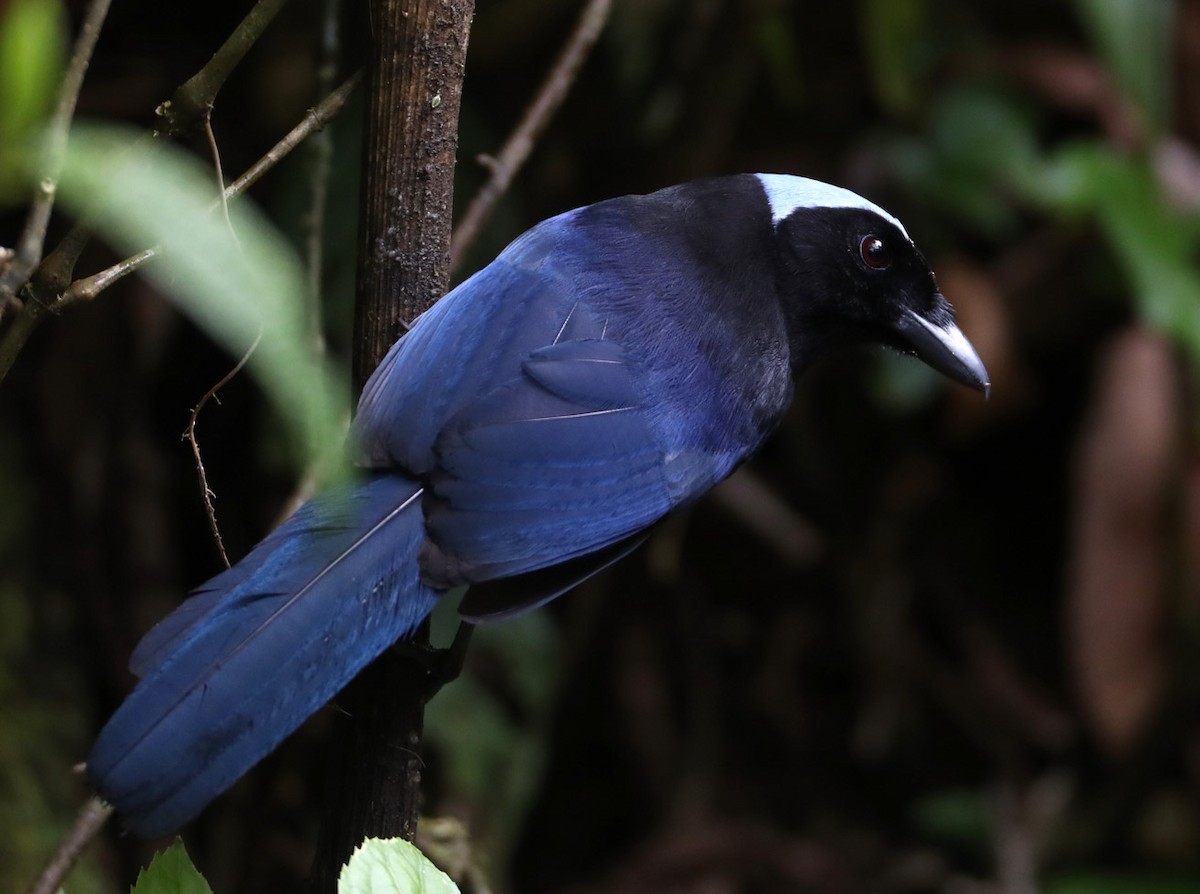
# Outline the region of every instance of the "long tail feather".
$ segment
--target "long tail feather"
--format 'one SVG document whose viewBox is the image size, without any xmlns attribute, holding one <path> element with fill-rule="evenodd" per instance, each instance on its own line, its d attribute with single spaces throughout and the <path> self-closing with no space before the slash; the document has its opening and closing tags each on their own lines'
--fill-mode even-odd
<svg viewBox="0 0 1200 894">
<path fill-rule="evenodd" d="M 338 691 L 373 658 L 412 629 L 430 612 L 440 593 L 419 583 L 417 556 L 424 533 L 420 505 L 421 486 L 408 478 L 380 475 L 346 492 L 322 497 L 305 505 L 238 565 L 213 579 L 145 637 L 130 664 L 143 679 L 104 728 L 88 761 L 88 774 L 101 796 L 116 806 L 130 828 L 148 838 L 176 830 L 242 775 Z"/>
</svg>

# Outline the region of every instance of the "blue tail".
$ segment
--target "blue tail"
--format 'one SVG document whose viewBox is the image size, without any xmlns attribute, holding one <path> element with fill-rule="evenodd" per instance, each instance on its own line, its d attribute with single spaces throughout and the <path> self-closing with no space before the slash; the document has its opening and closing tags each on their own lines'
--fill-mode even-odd
<svg viewBox="0 0 1200 894">
<path fill-rule="evenodd" d="M 290 733 L 349 682 L 358 671 L 427 616 L 441 593 L 420 583 L 417 556 L 424 536 L 419 484 L 402 476 L 384 475 L 309 502 L 234 567 L 211 580 L 145 637 L 131 659 L 131 668 L 143 679 L 103 729 L 87 763 L 87 773 L 101 796 L 116 807 L 132 830 L 146 838 L 173 832 L 278 745 Z"/>
</svg>

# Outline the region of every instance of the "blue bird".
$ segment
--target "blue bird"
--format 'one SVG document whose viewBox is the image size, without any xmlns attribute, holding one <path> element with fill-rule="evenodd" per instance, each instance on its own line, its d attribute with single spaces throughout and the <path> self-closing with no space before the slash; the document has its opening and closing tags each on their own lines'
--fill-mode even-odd
<svg viewBox="0 0 1200 894">
<path fill-rule="evenodd" d="M 364 388 L 352 432 L 362 478 L 304 505 L 233 568 L 215 576 L 145 636 L 130 660 L 140 682 L 103 729 L 86 764 L 90 781 L 133 831 L 147 838 L 169 833 L 193 817 L 347 684 L 361 668 L 419 624 L 448 589 L 469 585 L 459 612 L 472 622 L 501 618 L 541 605 L 633 550 L 664 515 L 697 499 L 754 452 L 780 421 L 792 398 L 794 379 L 830 348 L 872 342 L 908 352 L 960 383 L 988 392 L 988 375 L 918 250 L 897 218 L 848 190 L 791 175 L 759 174 L 708 179 L 579 208 L 537 224 L 426 312 L 392 348 Z"/>
</svg>

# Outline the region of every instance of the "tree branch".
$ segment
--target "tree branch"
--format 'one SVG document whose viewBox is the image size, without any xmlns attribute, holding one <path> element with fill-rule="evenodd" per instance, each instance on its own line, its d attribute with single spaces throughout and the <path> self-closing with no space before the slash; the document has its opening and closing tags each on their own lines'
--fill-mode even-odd
<svg viewBox="0 0 1200 894">
<path fill-rule="evenodd" d="M 90 0 L 59 94 L 55 109 L 47 127 L 45 146 L 39 178 L 28 216 L 11 262 L 0 271 L 0 306 L 4 305 L 28 280 L 41 259 L 48 225 L 54 202 L 58 179 L 66 149 L 70 125 L 82 83 L 110 5 L 111 0 Z"/>
<path fill-rule="evenodd" d="M 254 6 L 234 31 L 201 69 L 175 91 L 172 97 L 157 108 L 156 113 L 162 122 L 160 134 L 175 137 L 186 134 L 200 125 L 211 108 L 219 91 L 248 50 L 255 44 L 286 0 L 257 0 Z"/>
<path fill-rule="evenodd" d="M 252 186 L 268 171 L 282 160 L 311 134 L 324 128 L 342 109 L 350 93 L 361 78 L 363 72 L 359 71 L 347 78 L 341 85 L 307 113 L 304 119 L 226 189 L 227 199 L 233 199 Z"/>
<path fill-rule="evenodd" d="M 77 280 L 61 291 L 50 293 L 46 298 L 41 288 L 34 289 L 30 299 L 0 334 L 0 383 L 4 379 L 30 336 L 46 317 L 59 314 L 65 309 L 91 300 L 117 281 L 142 266 L 160 253 L 160 249 L 152 247 L 129 257 L 93 275 Z M 224 197 L 228 201 L 242 194 L 313 132 L 322 128 L 341 110 L 360 75 L 356 73 L 311 110 L 299 124 L 225 190 Z M 85 242 L 90 237 L 84 228 L 76 227 L 64 242 L 75 239 Z M 58 271 L 47 276 L 47 281 L 54 279 L 62 272 Z"/>
<path fill-rule="evenodd" d="M 97 797 L 93 797 L 85 804 L 68 834 L 60 843 L 57 851 L 30 888 L 28 894 L 54 894 L 62 889 L 63 881 L 86 847 L 97 834 L 112 813 L 112 807 Z"/>
<path fill-rule="evenodd" d="M 489 178 L 476 194 L 456 227 L 451 246 L 451 271 L 456 270 L 482 227 L 528 157 L 536 141 L 564 100 L 581 67 L 606 24 L 613 0 L 589 0 L 575 27 L 531 104 L 497 156 L 479 158 L 491 172 Z"/>
<path fill-rule="evenodd" d="M 153 136 L 178 136 L 206 123 L 217 93 L 243 55 L 259 38 L 285 0 L 260 0 L 218 51 L 202 69 L 177 90 L 174 96 L 160 105 L 154 112 L 167 123 Z M 80 255 L 90 239 L 91 233 L 84 222 L 77 222 L 62 242 L 51 251 L 34 273 L 34 287 L 41 290 L 42 301 L 49 302 L 48 295 L 56 295 L 65 289 L 74 276 L 74 269 Z"/>
<path fill-rule="evenodd" d="M 449 278 L 449 248 L 452 219 L 452 191 L 462 79 L 474 0 L 371 0 L 367 8 L 371 19 L 355 325 L 354 384 L 358 390 L 406 325 L 445 292 Z M 422 627 L 407 650 L 391 649 L 369 666 L 340 694 L 334 757 L 335 783 L 331 785 L 313 872 L 313 891 L 327 894 L 336 890 L 339 869 L 365 836 L 413 838 L 419 806 L 423 709 L 429 687 L 429 672 L 413 653 L 429 641 Z"/>
<path fill-rule="evenodd" d="M 407 324 L 442 295 L 449 280 L 452 180 L 457 144 L 457 122 L 468 31 L 475 0 L 375 0 L 370 4 L 373 46 L 367 98 L 364 147 L 365 165 L 359 240 L 359 273 L 355 323 L 354 383 L 360 387 Z"/>
</svg>

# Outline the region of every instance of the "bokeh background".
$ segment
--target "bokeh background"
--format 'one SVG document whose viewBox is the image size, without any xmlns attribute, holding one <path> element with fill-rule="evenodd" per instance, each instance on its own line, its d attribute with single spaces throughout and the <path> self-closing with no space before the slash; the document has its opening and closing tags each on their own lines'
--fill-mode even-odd
<svg viewBox="0 0 1200 894">
<path fill-rule="evenodd" d="M 578 82 L 462 269 L 469 273 L 533 222 L 579 204 L 710 174 L 783 170 L 846 184 L 897 213 L 927 255 L 994 378 L 991 401 L 946 383 L 908 359 L 868 351 L 832 358 L 799 382 L 794 409 L 766 449 L 709 499 L 664 525 L 640 552 L 540 612 L 477 632 L 465 675 L 435 698 L 427 715 L 425 801 L 430 833 L 469 865 L 464 888 L 529 894 L 679 892 L 1098 892 L 1200 892 L 1200 459 L 1196 450 L 1200 332 L 1200 3 L 1195 0 L 620 0 Z M 191 451 L 179 438 L 192 406 L 237 360 L 188 323 L 148 281 L 136 276 L 39 329 L 0 388 L 0 888 L 25 886 L 88 794 L 72 768 L 133 680 L 124 665 L 139 635 L 221 565 L 206 523 Z M 183 836 L 194 859 L 219 893 L 300 890 L 311 861 L 326 776 L 330 706 L 193 824 Z M 80 100 L 79 117 L 149 126 L 155 107 L 202 65 L 249 8 L 246 2 L 169 3 L 115 0 Z M 543 78 L 582 5 L 548 0 L 478 0 L 466 75 L 457 183 L 461 208 L 486 174 L 476 156 L 497 151 Z M 262 154 L 316 102 L 326 9 L 315 0 L 292 0 L 220 94 L 211 119 L 226 173 L 236 175 Z M 275 522 L 297 484 L 285 427 L 244 374 L 200 417 L 199 436 L 227 549 L 239 557 Z M 324 237 L 322 315 L 331 357 L 347 360 L 359 164 L 357 95 L 328 131 L 333 161 Z M 112 826 L 70 880 L 70 892 L 124 891 L 151 850 Z M 301 246 L 312 155 L 301 152 L 274 170 L 249 196 Z M 335 60 L 348 73 L 362 56 L 360 4 L 347 2 Z M 10 192 L 0 220 L 0 244 L 13 245 L 24 217 L 21 196 Z M 117 257 L 100 242 L 85 253 L 80 273 L 96 271 Z M 82 3 L 64 5 L 63 40 L 76 28 Z"/>
</svg>

